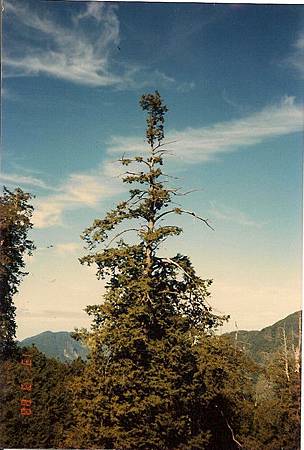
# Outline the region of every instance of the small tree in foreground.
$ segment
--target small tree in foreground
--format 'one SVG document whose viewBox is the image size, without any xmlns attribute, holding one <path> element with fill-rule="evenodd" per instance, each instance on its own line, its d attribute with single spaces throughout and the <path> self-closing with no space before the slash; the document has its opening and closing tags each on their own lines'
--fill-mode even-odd
<svg viewBox="0 0 304 450">
<path fill-rule="evenodd" d="M 124 156 L 119 160 L 127 169 L 123 176 L 123 182 L 135 185 L 128 199 L 120 203 L 102 219 L 98 219 L 85 232 L 83 236 L 91 253 L 81 259 L 81 264 L 96 264 L 98 277 L 106 280 L 106 293 L 102 304 L 87 307 L 87 313 L 93 318 L 91 331 L 81 330 L 78 334 L 79 338 L 84 339 L 90 349 L 90 358 L 82 376 L 74 379 L 71 387 L 75 393 L 74 404 L 74 424 L 65 445 L 77 447 L 133 449 L 169 449 L 240 448 L 227 418 L 228 401 L 221 398 L 218 388 L 209 389 L 212 381 L 210 367 L 206 373 L 201 366 L 208 348 L 217 356 L 220 352 L 218 345 L 212 344 L 212 334 L 225 318 L 214 316 L 207 302 L 211 280 L 204 280 L 197 276 L 189 258 L 180 254 L 170 258 L 159 257 L 158 248 L 168 237 L 179 235 L 182 231 L 180 227 L 163 222 L 170 215 L 190 214 L 208 226 L 208 222 L 194 213 L 172 206 L 172 198 L 181 194 L 179 190 L 167 187 L 167 177 L 162 170 L 164 155 L 164 116 L 167 110 L 158 92 L 142 96 L 139 104 L 147 114 L 146 136 L 148 147 L 146 154 L 128 158 Z M 228 373 L 217 368 L 217 381 L 227 379 Z M 133 244 L 125 241 L 126 233 L 133 233 Z M 218 442 L 215 431 L 216 420 L 220 421 L 217 432 L 222 436 Z M 131 228 L 120 228 L 124 221 L 131 221 Z M 204 342 L 204 352 L 198 356 Z"/>
<path fill-rule="evenodd" d="M 34 245 L 32 241 L 28 239 L 28 233 L 32 226 L 31 219 L 33 208 L 29 203 L 31 195 L 23 191 L 19 188 L 12 192 L 5 188 L 0 198 L 0 359 L 9 357 L 15 349 L 16 324 L 15 319 L 15 307 L 13 301 L 13 297 L 18 291 L 18 287 L 24 275 L 28 274 L 24 270 L 25 267 L 24 254 L 31 254 L 34 249 Z"/>
</svg>

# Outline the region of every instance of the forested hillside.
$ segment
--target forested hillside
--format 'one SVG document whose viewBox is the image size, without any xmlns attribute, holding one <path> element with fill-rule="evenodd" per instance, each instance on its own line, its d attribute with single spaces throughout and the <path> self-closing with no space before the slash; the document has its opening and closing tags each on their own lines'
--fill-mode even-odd
<svg viewBox="0 0 304 450">
<path fill-rule="evenodd" d="M 67 362 L 72 361 L 78 358 L 85 360 L 87 355 L 87 349 L 82 344 L 71 337 L 71 333 L 66 331 L 56 332 L 46 331 L 37 335 L 29 337 L 21 341 L 19 344 L 20 347 L 28 347 L 34 345 L 39 351 L 43 353 L 48 357 L 53 357 L 58 359 L 63 362 Z"/>
<path fill-rule="evenodd" d="M 268 362 L 275 353 L 281 349 L 284 343 L 284 329 L 286 334 L 286 343 L 289 349 L 296 348 L 299 343 L 299 319 L 301 315 L 301 311 L 297 311 L 275 323 L 260 330 L 240 330 L 223 334 L 230 339 L 233 346 L 237 345 L 238 349 L 242 350 L 246 354 L 254 361 L 263 365 Z M 58 359 L 63 362 L 68 362 L 76 359 L 79 357 L 85 361 L 88 351 L 86 347 L 79 342 L 72 338 L 71 333 L 66 331 L 56 332 L 47 331 L 27 338 L 18 343 L 21 347 L 25 347 L 33 345 L 48 357 L 53 357 Z"/>
<path fill-rule="evenodd" d="M 299 341 L 301 329 L 301 311 L 298 311 L 271 325 L 266 327 L 259 331 L 254 330 L 252 331 L 240 330 L 229 333 L 225 333 L 224 335 L 230 338 L 232 343 L 249 355 L 254 361 L 264 364 L 268 362 L 274 353 L 281 349 L 284 345 L 284 339 L 286 339 L 286 346 L 290 349 L 294 349 L 299 345 Z"/>
</svg>

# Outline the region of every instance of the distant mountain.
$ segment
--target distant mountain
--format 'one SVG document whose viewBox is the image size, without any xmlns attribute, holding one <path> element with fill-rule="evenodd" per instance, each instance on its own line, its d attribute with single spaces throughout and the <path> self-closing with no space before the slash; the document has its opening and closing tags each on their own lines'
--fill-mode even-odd
<svg viewBox="0 0 304 450">
<path fill-rule="evenodd" d="M 85 360 L 88 352 L 86 348 L 79 342 L 72 338 L 70 333 L 65 331 L 57 332 L 46 331 L 34 336 L 24 339 L 18 344 L 23 347 L 27 346 L 31 346 L 33 344 L 42 352 L 47 356 L 56 358 L 64 362 L 72 361 L 80 357 Z"/>
<path fill-rule="evenodd" d="M 249 331 L 241 330 L 223 334 L 227 336 L 235 346 L 237 332 L 237 345 L 241 348 L 254 360 L 259 363 L 263 363 L 267 361 L 271 355 L 282 347 L 283 343 L 283 330 L 285 330 L 288 348 L 298 345 L 299 331 L 299 319 L 302 312 L 298 311 L 275 323 L 259 331 Z M 42 352 L 51 357 L 54 357 L 64 362 L 68 362 L 80 357 L 85 360 L 88 353 L 87 349 L 80 343 L 72 338 L 70 333 L 65 331 L 57 332 L 46 331 L 40 334 L 25 339 L 18 344 L 21 346 L 30 346 L 33 344 Z"/>
<path fill-rule="evenodd" d="M 249 331 L 241 330 L 228 333 L 225 333 L 224 336 L 228 336 L 235 345 L 236 339 L 238 347 L 242 348 L 252 359 L 259 363 L 263 363 L 267 361 L 272 354 L 283 347 L 283 334 L 285 329 L 287 347 L 290 349 L 298 345 L 299 333 L 299 322 L 301 314 L 301 311 L 297 311 L 272 325 L 265 328 L 259 331 Z"/>
</svg>

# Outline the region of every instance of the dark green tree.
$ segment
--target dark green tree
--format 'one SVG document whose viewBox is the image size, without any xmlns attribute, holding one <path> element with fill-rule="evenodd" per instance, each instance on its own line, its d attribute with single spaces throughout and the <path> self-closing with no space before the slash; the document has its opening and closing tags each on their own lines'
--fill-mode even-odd
<svg viewBox="0 0 304 450">
<path fill-rule="evenodd" d="M 71 378 L 83 370 L 83 364 L 80 360 L 69 364 L 64 364 L 52 358 L 48 358 L 34 347 L 16 349 L 16 358 L 0 362 L 0 446 L 8 448 L 62 448 L 62 442 L 67 431 L 71 425 L 71 395 L 67 387 Z M 31 408 L 32 414 L 24 417 L 20 412 L 20 402 L 24 397 L 32 401 Z M 33 366 L 29 369 L 21 365 L 20 361 L 25 352 L 31 356 Z M 31 384 L 31 391 L 22 390 L 22 383 Z"/>
<path fill-rule="evenodd" d="M 192 215 L 209 227 L 208 221 L 192 212 L 172 205 L 172 198 L 183 194 L 180 190 L 167 186 L 168 176 L 163 173 L 162 168 L 166 153 L 164 139 L 164 117 L 167 110 L 158 92 L 142 96 L 139 104 L 147 114 L 146 138 L 148 146 L 145 154 L 139 156 L 123 157 L 119 160 L 128 170 L 123 174 L 123 182 L 135 185 L 126 201 L 121 202 L 102 219 L 98 219 L 84 233 L 83 237 L 91 253 L 81 259 L 81 264 L 96 264 L 98 277 L 106 280 L 106 293 L 102 304 L 87 307 L 87 313 L 93 318 L 91 331 L 83 330 L 78 331 L 78 338 L 84 340 L 90 349 L 90 357 L 83 374 L 74 380 L 74 424 L 66 442 L 67 446 L 131 449 L 196 449 L 213 448 L 214 416 L 218 417 L 218 403 L 207 402 L 208 385 L 201 376 L 199 350 L 202 344 L 226 318 L 213 315 L 207 301 L 211 280 L 204 280 L 198 277 L 188 257 L 180 254 L 170 257 L 161 257 L 158 252 L 160 246 L 168 237 L 179 235 L 182 231 L 181 227 L 166 222 L 170 215 Z M 225 420 L 222 419 L 226 449 L 239 448 Z M 124 240 L 127 233 L 133 235 L 129 244 Z M 130 228 L 123 227 L 125 221 L 130 221 Z"/>
<path fill-rule="evenodd" d="M 24 254 L 31 254 L 34 249 L 33 242 L 28 237 L 28 233 L 32 226 L 31 219 L 33 208 L 29 203 L 31 195 L 23 191 L 18 187 L 13 193 L 4 187 L 3 193 L 0 197 L 0 358 L 6 358 L 10 356 L 16 348 L 15 339 L 16 332 L 15 311 L 15 306 L 13 302 L 13 296 L 18 292 L 18 288 L 23 276 L 27 274 L 24 270 L 25 267 Z"/>
<path fill-rule="evenodd" d="M 208 427 L 210 431 L 210 438 L 207 446 L 208 450 L 231 449 L 245 449 L 244 442 L 244 437 L 250 433 L 254 408 L 254 378 L 257 368 L 256 364 L 249 359 L 241 350 L 234 348 L 226 337 L 215 335 L 205 337 L 197 348 L 198 368 L 196 377 L 199 390 L 197 396 L 198 402 L 196 407 L 204 409 L 205 414 L 198 418 L 203 422 L 200 427 Z"/>
</svg>

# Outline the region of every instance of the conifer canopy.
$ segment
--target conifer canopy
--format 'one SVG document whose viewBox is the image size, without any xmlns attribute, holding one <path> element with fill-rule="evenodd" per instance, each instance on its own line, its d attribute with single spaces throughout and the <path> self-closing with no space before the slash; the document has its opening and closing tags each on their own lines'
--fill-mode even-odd
<svg viewBox="0 0 304 450">
<path fill-rule="evenodd" d="M 92 330 L 77 330 L 78 339 L 83 339 L 90 348 L 90 357 L 83 376 L 76 379 L 73 387 L 75 394 L 76 425 L 69 438 L 68 445 L 101 447 L 127 449 L 179 449 L 205 448 L 210 438 L 210 425 L 204 416 L 206 406 L 204 396 L 207 389 L 199 375 L 199 361 L 197 351 L 203 341 L 209 338 L 225 318 L 214 315 L 207 301 L 211 280 L 201 279 L 196 273 L 188 257 L 179 253 L 171 257 L 160 257 L 159 252 L 160 245 L 171 236 L 179 235 L 183 229 L 169 222 L 173 215 L 190 214 L 209 227 L 208 221 L 192 212 L 173 205 L 173 198 L 184 195 L 180 189 L 168 187 L 169 176 L 162 169 L 167 152 L 164 129 L 165 114 L 168 110 L 158 91 L 141 97 L 140 105 L 147 114 L 146 140 L 147 146 L 142 155 L 122 156 L 119 161 L 127 169 L 122 176 L 123 182 L 132 185 L 128 199 L 119 203 L 101 219 L 97 219 L 82 235 L 90 253 L 80 260 L 82 264 L 96 265 L 98 277 L 106 280 L 106 291 L 102 303 L 86 307 L 86 311 L 92 318 Z"/>
</svg>

